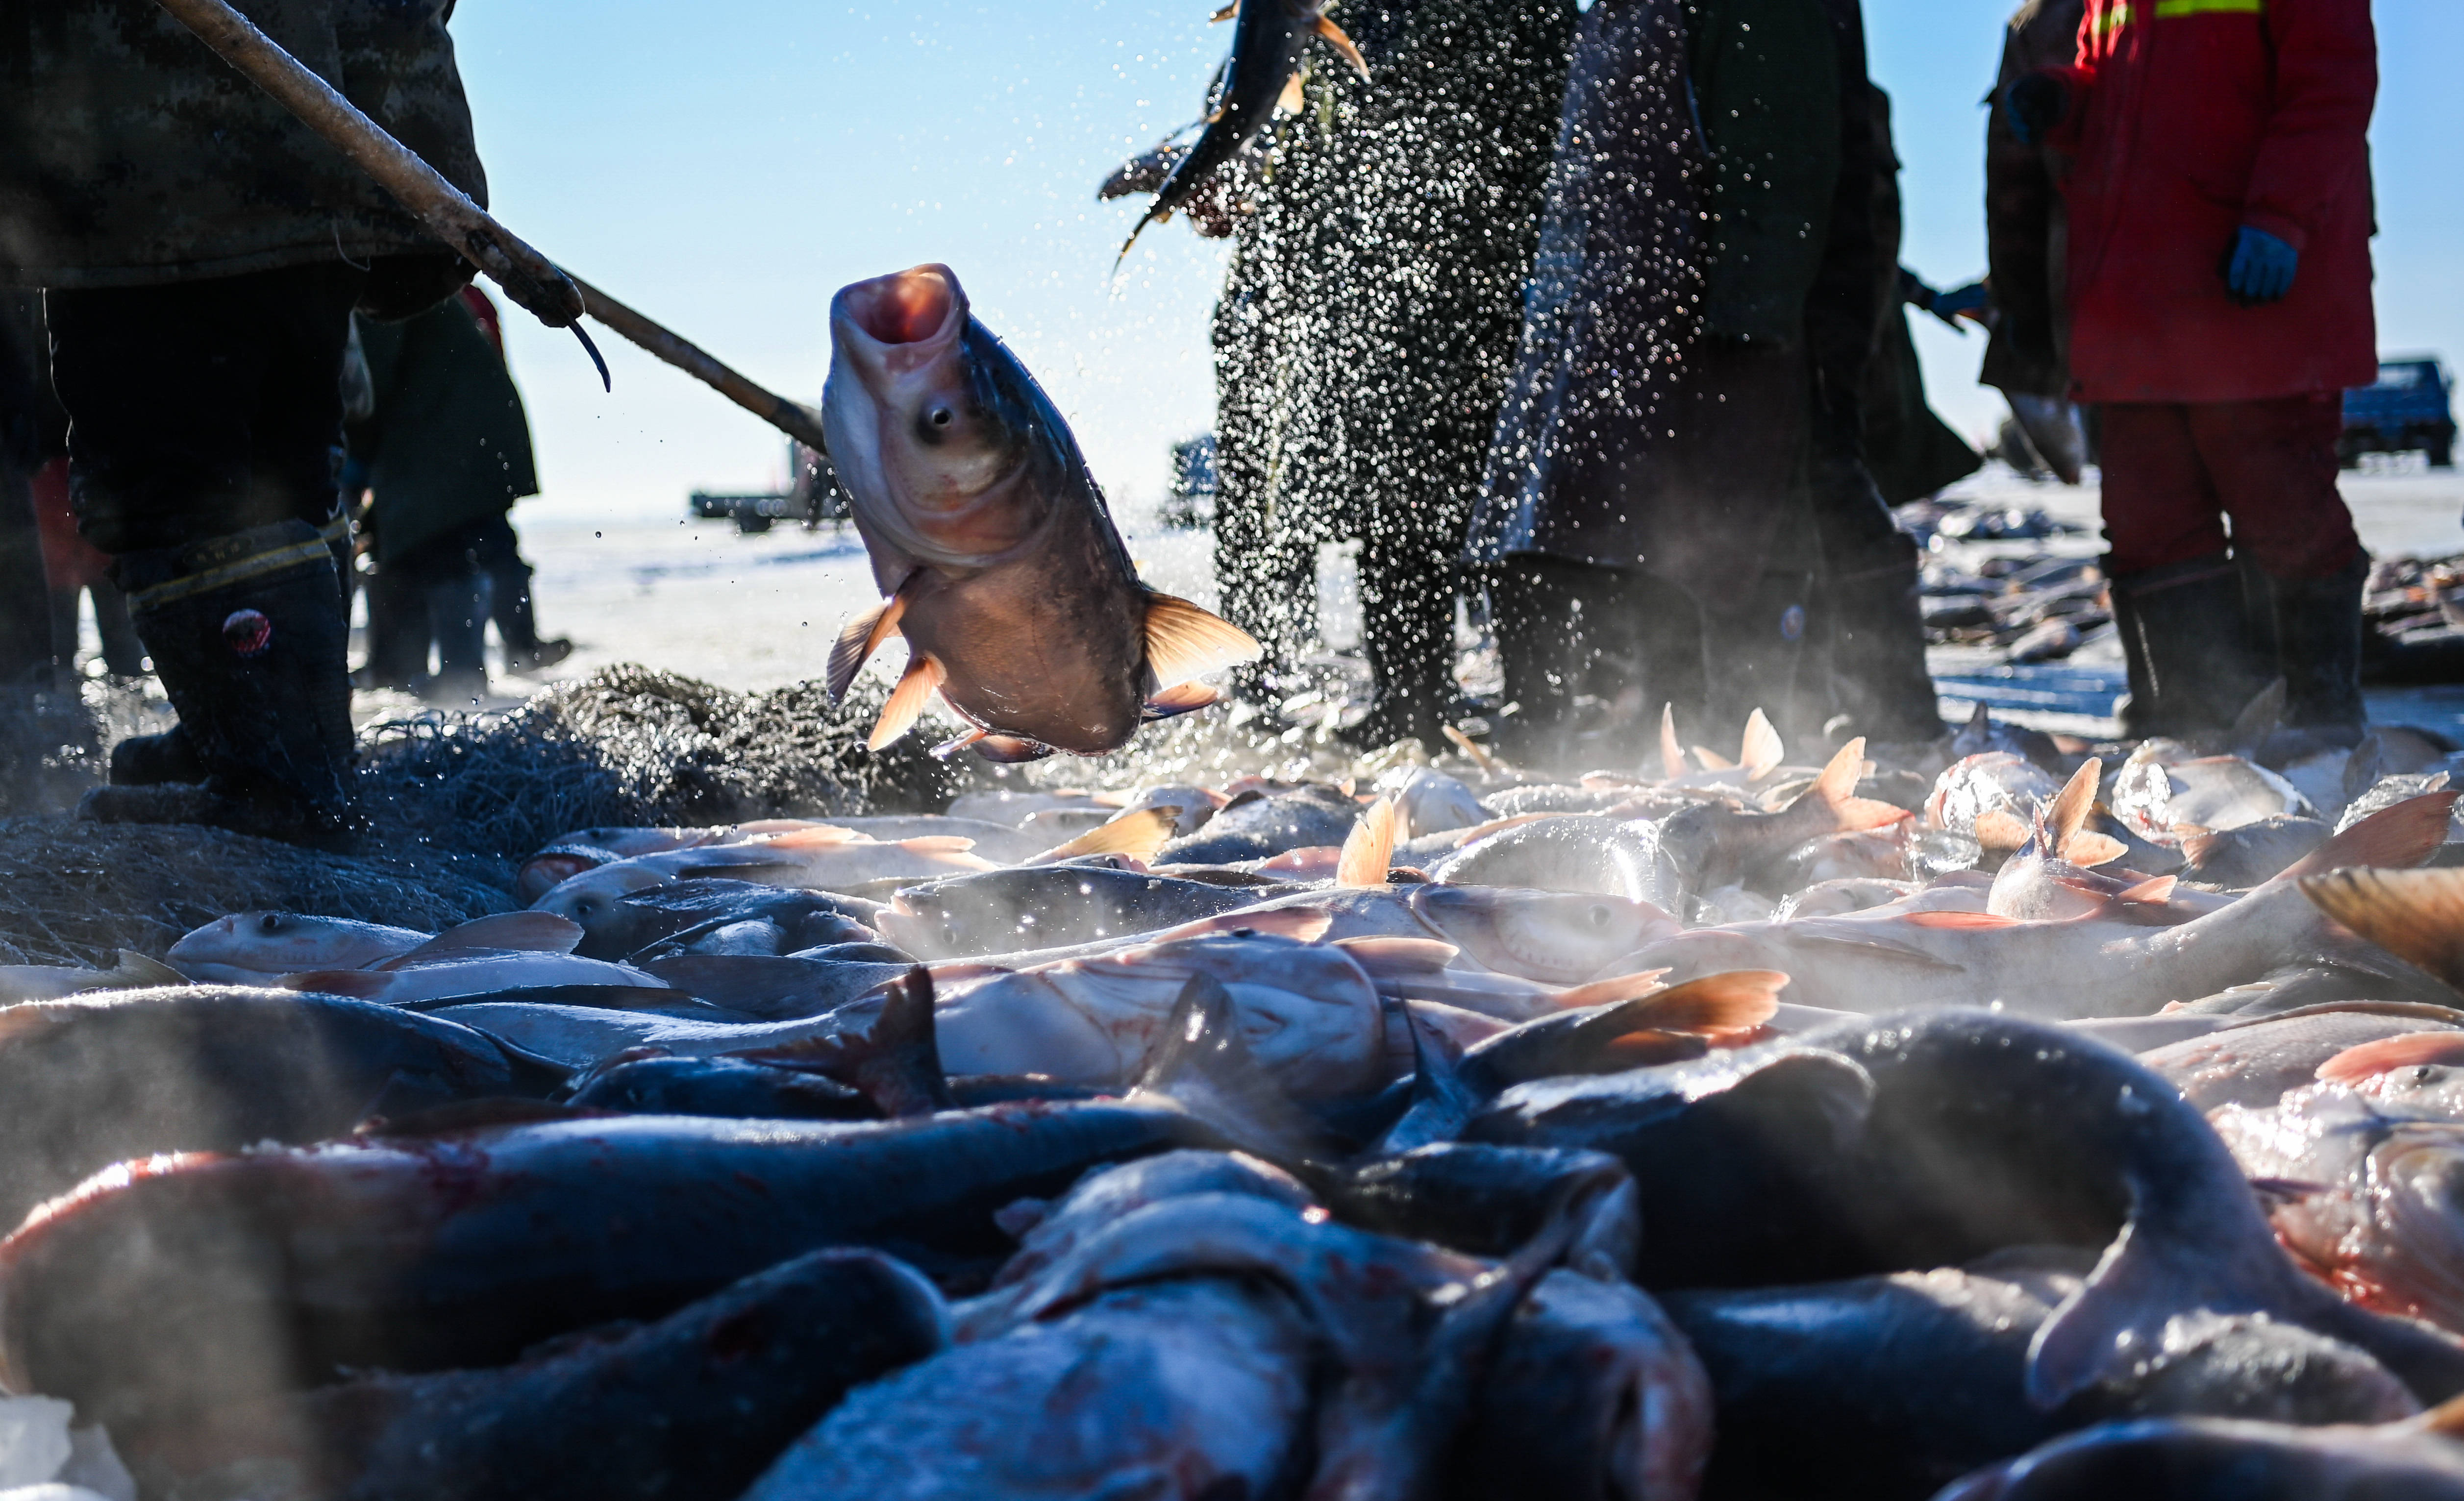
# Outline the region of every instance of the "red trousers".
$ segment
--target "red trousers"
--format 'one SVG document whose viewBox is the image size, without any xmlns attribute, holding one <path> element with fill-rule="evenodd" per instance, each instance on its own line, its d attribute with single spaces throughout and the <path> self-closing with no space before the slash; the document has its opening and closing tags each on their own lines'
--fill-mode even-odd
<svg viewBox="0 0 2464 1501">
<path fill-rule="evenodd" d="M 2225 552 L 2229 543 L 2270 576 L 2289 579 L 2325 578 L 2344 568 L 2361 549 L 2348 511 L 2337 489 L 2337 444 L 2342 428 L 2342 393 L 2321 393 L 2213 404 L 2110 403 L 2100 407 L 2102 515 L 2113 574 L 2124 576 Z"/>
</svg>

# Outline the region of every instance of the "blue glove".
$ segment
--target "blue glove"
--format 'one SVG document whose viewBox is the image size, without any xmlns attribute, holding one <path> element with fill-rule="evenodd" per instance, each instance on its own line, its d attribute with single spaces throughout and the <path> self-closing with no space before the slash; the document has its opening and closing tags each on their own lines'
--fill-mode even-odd
<svg viewBox="0 0 2464 1501">
<path fill-rule="evenodd" d="M 2024 145 L 2037 145 L 2060 123 L 2068 108 L 2067 91 L 2058 79 L 2044 73 L 2031 73 L 2013 81 L 2004 91 L 2002 104 L 2014 137 Z"/>
<path fill-rule="evenodd" d="M 2246 226 L 2239 228 L 2223 273 L 2233 298 L 2243 306 L 2256 306 L 2280 300 L 2290 290 L 2298 270 L 2299 252 L 2290 245 L 2270 233 Z"/>
</svg>

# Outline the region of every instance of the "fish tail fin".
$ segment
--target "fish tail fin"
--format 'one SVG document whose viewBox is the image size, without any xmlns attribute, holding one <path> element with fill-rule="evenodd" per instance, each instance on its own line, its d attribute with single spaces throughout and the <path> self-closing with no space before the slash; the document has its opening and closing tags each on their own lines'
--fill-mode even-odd
<svg viewBox="0 0 2464 1501">
<path fill-rule="evenodd" d="M 584 930 L 577 924 L 553 913 L 526 910 L 491 915 L 461 924 L 399 955 L 363 968 L 373 970 L 399 970 L 475 949 L 497 949 L 570 953 L 582 940 Z"/>
<path fill-rule="evenodd" d="M 1239 0 L 1232 0 L 1212 13 L 1209 18 L 1209 24 L 1218 24 L 1234 19 L 1237 15 L 1240 8 Z"/>
<path fill-rule="evenodd" d="M 2092 757 L 2084 761 L 2045 809 L 2045 826 L 2051 838 L 2042 847 L 2048 853 L 2060 853 L 2067 859 L 2069 842 L 2081 832 L 2085 820 L 2093 809 L 2101 772 L 2101 760 Z"/>
<path fill-rule="evenodd" d="M 136 951 L 123 948 L 118 951 L 116 968 L 108 973 L 115 988 L 122 989 L 142 989 L 185 986 L 191 983 L 186 975 L 160 961 Z"/>
<path fill-rule="evenodd" d="M 1673 724 L 1673 702 L 1664 702 L 1660 732 L 1660 751 L 1664 776 L 1672 780 L 1686 774 L 1683 750 Z"/>
<path fill-rule="evenodd" d="M 1335 884 L 1348 887 L 1383 888 L 1387 883 L 1387 875 L 1397 838 L 1397 806 L 1392 799 L 1381 797 L 1370 805 L 1347 835 L 1337 865 Z"/>
<path fill-rule="evenodd" d="M 833 643 L 825 667 L 825 688 L 832 704 L 840 702 L 859 672 L 896 627 L 905 610 L 904 595 L 895 594 L 872 609 L 857 614 L 843 627 Z"/>
<path fill-rule="evenodd" d="M 1141 721 L 1150 723 L 1178 716 L 1209 707 L 1220 702 L 1221 693 L 1213 686 L 1200 683 L 1184 683 L 1174 686 L 1160 689 L 1147 697 L 1141 710 Z"/>
<path fill-rule="evenodd" d="M 2092 868 L 2111 862 L 2127 853 L 2127 847 L 2119 840 L 2096 831 L 2081 830 L 2065 840 L 2058 851 L 2062 859 L 2083 868 Z"/>
<path fill-rule="evenodd" d="M 889 1118 L 920 1116 L 956 1108 L 938 1055 L 934 978 L 929 968 L 919 964 L 882 987 L 883 1005 L 871 1027 L 863 1032 L 830 1033 L 768 1049 L 751 1050 L 731 1055 L 766 1065 L 820 1075 L 860 1091 Z"/>
<path fill-rule="evenodd" d="M 1028 763 L 1047 758 L 1055 753 L 1053 748 L 1026 737 L 987 732 L 977 737 L 971 743 L 979 758 L 999 764 L 1016 764 Z"/>
<path fill-rule="evenodd" d="M 1789 974 L 1777 970 L 1741 969 L 1705 975 L 1644 995 L 1618 1009 L 1628 1030 L 1646 1028 L 1671 1032 L 1705 1033 L 1746 1031 L 1761 1026 L 1776 1012 L 1778 993 L 1791 982 Z"/>
<path fill-rule="evenodd" d="M 2057 1307 L 2030 1341 L 2025 1381 L 2026 1394 L 2037 1408 L 2049 1411 L 2099 1381 L 2127 1369 L 2162 1347 L 2166 1324 L 2179 1315 L 2203 1308 L 2224 1314 L 2261 1313 L 2308 1325 L 2341 1299 L 2295 1269 L 2259 1219 L 2249 1237 L 2228 1236 L 2225 1244 L 2172 1245 L 2136 1222 L 2126 1225 L 2085 1282 Z M 2349 1339 L 2341 1329 L 2321 1329 Z"/>
<path fill-rule="evenodd" d="M 1214 976 L 1200 972 L 1186 981 L 1132 1095 L 1167 1099 L 1235 1146 L 1281 1165 L 1316 1157 L 1315 1136 L 1297 1108 L 1255 1058 L 1241 1033 L 1238 1011 L 1228 990 Z"/>
<path fill-rule="evenodd" d="M 1864 739 L 1857 736 L 1846 743 L 1829 761 L 1814 784 L 1790 807 L 1808 802 L 1817 810 L 1828 810 L 1833 828 L 1839 832 L 1854 832 L 1882 828 L 1909 817 L 1907 811 L 1886 802 L 1856 796 L 1855 790 L 1865 774 Z M 2015 848 L 2025 838 L 2025 830 L 2010 847 Z"/>
<path fill-rule="evenodd" d="M 1064 843 L 1030 858 L 1023 864 L 1046 864 L 1087 856 L 1111 854 L 1126 855 L 1143 860 L 1151 859 L 1173 836 L 1179 811 L 1177 807 L 1155 807 L 1122 815 Z"/>
<path fill-rule="evenodd" d="M 931 698 L 946 680 L 946 673 L 937 658 L 929 653 L 919 653 L 904 673 L 886 703 L 867 741 L 868 750 L 878 750 L 898 739 L 919 720 Z"/>
<path fill-rule="evenodd" d="M 2441 868 L 2425 870 L 2345 869 L 2300 880 L 2300 890 L 2319 910 L 2363 938 L 2430 972 L 2453 987 L 2464 982 L 2464 869 Z"/>
<path fill-rule="evenodd" d="M 1438 1142 L 1453 1140 L 1484 1103 L 1484 1094 L 1466 1077 L 1462 1059 L 1442 1035 L 1421 1022 L 1409 1004 L 1399 1004 L 1387 1011 L 1388 1024 L 1404 1026 L 1412 1046 L 1415 1069 L 1405 1112 L 1378 1142 L 1379 1153 L 1396 1153 Z"/>
<path fill-rule="evenodd" d="M 1701 746 L 1691 747 L 1691 753 L 1700 767 L 1706 771 L 1724 771 L 1733 769 L 1733 763 L 1718 753 Z"/>
<path fill-rule="evenodd" d="M 1738 765 L 1748 772 L 1749 779 L 1758 780 L 1782 763 L 1785 753 L 1783 742 L 1762 708 L 1757 707 L 1750 713 L 1743 732 Z"/>
</svg>

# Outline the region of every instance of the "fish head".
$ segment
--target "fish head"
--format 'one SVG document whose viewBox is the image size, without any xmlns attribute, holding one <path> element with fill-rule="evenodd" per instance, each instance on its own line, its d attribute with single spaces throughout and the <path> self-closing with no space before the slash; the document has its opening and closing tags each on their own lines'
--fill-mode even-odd
<svg viewBox="0 0 2464 1501">
<path fill-rule="evenodd" d="M 889 593 L 919 563 L 957 568 L 984 565 L 1032 536 L 1045 518 L 1054 486 L 1037 483 L 1030 470 L 1059 461 L 1049 403 L 1019 362 L 970 315 L 968 298 L 948 266 L 925 265 L 844 287 L 831 302 L 832 361 L 825 387 L 825 419 L 833 462 L 852 497 L 855 518 L 873 550 L 877 579 Z"/>
<path fill-rule="evenodd" d="M 2376 1039 L 2347 1049 L 2319 1066 L 2316 1077 L 2328 1083 L 2341 1084 L 2368 1099 L 2375 1108 L 2390 1116 L 2440 1120 L 2464 1119 L 2464 1032 L 2444 1030 L 2408 1033 Z"/>
<path fill-rule="evenodd" d="M 653 866 L 627 860 L 597 867 L 564 881 L 533 904 L 531 910 L 553 913 L 580 925 L 587 934 L 595 925 L 613 915 L 619 899 L 627 893 L 668 883 L 673 878 Z"/>
<path fill-rule="evenodd" d="M 1408 901 L 1420 920 L 1487 968 L 1552 984 L 1575 985 L 1601 973 L 1612 962 L 1681 930 L 1678 920 L 1649 903 L 1608 894 L 1550 892 L 1429 883 L 1414 887 Z"/>
<path fill-rule="evenodd" d="M 311 969 L 355 968 L 406 951 L 426 941 L 428 934 L 346 919 L 272 910 L 257 910 L 227 915 L 189 932 L 171 946 L 166 956 L 175 967 L 207 964 L 276 974 Z"/>
</svg>

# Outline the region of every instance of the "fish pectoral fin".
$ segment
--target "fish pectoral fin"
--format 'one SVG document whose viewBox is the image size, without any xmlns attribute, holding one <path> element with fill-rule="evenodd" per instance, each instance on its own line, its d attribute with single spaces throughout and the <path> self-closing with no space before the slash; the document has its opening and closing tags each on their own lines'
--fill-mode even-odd
<svg viewBox="0 0 2464 1501">
<path fill-rule="evenodd" d="M 1307 1160 L 1320 1151 L 1319 1133 L 1257 1061 L 1243 1036 L 1238 1007 L 1224 985 L 1209 973 L 1194 973 L 1183 986 L 1131 1097 L 1163 1097 L 1219 1132 L 1232 1144 L 1278 1164 Z"/>
<path fill-rule="evenodd" d="M 1384 888 L 1397 838 L 1397 806 L 1391 799 L 1380 797 L 1362 813 L 1347 835 L 1337 865 L 1335 881 L 1338 886 Z"/>
<path fill-rule="evenodd" d="M 2127 853 L 2127 847 L 2119 840 L 2096 831 L 2081 831 L 2074 834 L 2061 842 L 2058 851 L 2061 858 L 2085 869 L 2108 863 Z"/>
<path fill-rule="evenodd" d="M 1028 859 L 1023 864 L 1047 864 L 1069 859 L 1096 855 L 1125 855 L 1143 860 L 1150 859 L 1173 837 L 1180 809 L 1159 806 L 1119 816 L 1067 841 Z"/>
<path fill-rule="evenodd" d="M 1991 913 L 1964 911 L 1929 910 L 1905 914 L 1900 919 L 1912 926 L 1938 929 L 1990 929 L 2016 925 L 2018 920 Z"/>
<path fill-rule="evenodd" d="M 1321 940 L 1333 925 L 1332 913 L 1304 906 L 1250 911 L 1238 910 L 1194 921 L 1152 936 L 1147 942 L 1155 943 L 1241 931 L 1289 938 L 1309 944 Z"/>
<path fill-rule="evenodd" d="M 868 750 L 879 750 L 903 735 L 921 717 L 932 696 L 946 680 L 946 672 L 938 659 L 929 652 L 922 652 L 913 661 L 886 702 L 867 741 Z"/>
<path fill-rule="evenodd" d="M 405 952 L 363 968 L 384 971 L 407 968 L 474 949 L 542 951 L 562 954 L 573 952 L 584 933 L 580 925 L 556 914 L 542 911 L 521 911 L 491 915 L 459 925 Z"/>
<path fill-rule="evenodd" d="M 2345 1049 L 2318 1066 L 2313 1076 L 2319 1080 L 2351 1085 L 2379 1074 L 2414 1066 L 2451 1066 L 2464 1061 L 2464 1032 L 2450 1030 L 2409 1033 L 2375 1040 Z"/>
<path fill-rule="evenodd" d="M 1211 685 L 1191 682 L 1161 689 L 1145 700 L 1141 713 L 1142 722 L 1151 723 L 1207 708 L 1220 701 L 1221 693 Z"/>
<path fill-rule="evenodd" d="M 1239 0 L 1232 0 L 1232 3 L 1224 5 L 1211 14 L 1209 18 L 1209 24 L 1220 24 L 1233 19 L 1237 16 L 1240 7 Z"/>
<path fill-rule="evenodd" d="M 1169 688 L 1239 663 L 1261 657 L 1263 648 L 1244 630 L 1185 599 L 1163 593 L 1150 594 L 1144 626 L 1149 682 L 1158 688 Z"/>
<path fill-rule="evenodd" d="M 929 753 L 935 758 L 945 760 L 958 751 L 985 738 L 988 732 L 979 726 L 971 726 L 960 733 L 932 748 Z"/>
<path fill-rule="evenodd" d="M 2147 879 L 2118 893 L 2114 899 L 2117 903 L 2162 905 L 2169 901 L 2179 878 L 2169 875 Z"/>
<path fill-rule="evenodd" d="M 768 837 L 754 843 L 738 846 L 715 846 L 713 850 L 739 849 L 753 852 L 807 850 L 854 843 L 876 843 L 871 836 L 837 825 L 818 824 Z"/>
<path fill-rule="evenodd" d="M 116 989 L 144 989 L 170 986 L 185 986 L 191 983 L 187 977 L 167 965 L 133 950 L 120 949 L 115 968 L 105 975 Z"/>
<path fill-rule="evenodd" d="M 993 733 L 986 733 L 973 743 L 976 752 L 981 759 L 1001 764 L 1015 764 L 1031 762 L 1046 758 L 1055 753 L 1053 748 L 1026 737 Z"/>
<path fill-rule="evenodd" d="M 1279 115 L 1287 116 L 1299 115 L 1306 107 L 1306 98 L 1301 73 L 1295 72 L 1287 79 L 1277 98 L 1275 109 Z"/>
<path fill-rule="evenodd" d="M 1673 720 L 1673 702 L 1664 702 L 1660 732 L 1660 750 L 1665 777 L 1672 780 L 1686 774 L 1683 750 L 1678 738 Z"/>
<path fill-rule="evenodd" d="M 1334 946 L 1342 949 L 1374 977 L 1400 979 L 1441 972 L 1461 951 L 1454 946 L 1439 940 L 1384 935 L 1366 935 L 1335 941 Z"/>
<path fill-rule="evenodd" d="M 1370 73 L 1364 58 L 1353 42 L 1331 18 L 1322 15 L 1315 21 L 1314 32 L 1334 48 L 1354 69 L 1363 79 L 1369 78 Z"/>
<path fill-rule="evenodd" d="M 895 594 L 873 608 L 851 619 L 835 639 L 825 669 L 825 686 L 831 703 L 839 703 L 864 666 L 897 625 L 906 606 L 903 595 Z"/>
<path fill-rule="evenodd" d="M 1763 710 L 1758 707 L 1750 712 L 1742 737 L 1739 766 L 1747 772 L 1749 780 L 1759 780 L 1781 764 L 1784 757 L 1784 744 Z"/>
<path fill-rule="evenodd" d="M 1705 771 L 1723 771 L 1734 769 L 1732 762 L 1705 747 L 1697 746 L 1692 748 L 1691 752 L 1702 769 Z"/>
<path fill-rule="evenodd" d="M 2453 987 L 2464 979 L 2464 869 L 2396 870 L 2361 868 L 2341 870 L 2300 881 L 2300 889 L 2316 907 L 2364 939 L 2429 971 Z"/>
</svg>

